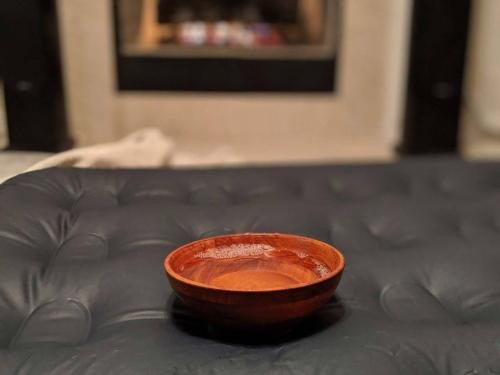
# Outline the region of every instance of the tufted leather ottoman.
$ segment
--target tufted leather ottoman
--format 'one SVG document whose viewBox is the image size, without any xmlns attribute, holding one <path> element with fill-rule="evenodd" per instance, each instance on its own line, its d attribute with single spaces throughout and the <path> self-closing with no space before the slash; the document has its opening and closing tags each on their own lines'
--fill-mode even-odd
<svg viewBox="0 0 500 375">
<path fill-rule="evenodd" d="M 500 374 L 500 164 L 468 164 L 456 161 L 413 162 L 390 165 L 276 168 L 204 171 L 104 171 L 57 169 L 21 175 L 0 186 L 0 374 L 121 374 L 407 374 Z M 325 308 L 285 337 L 238 337 L 212 328 L 189 315 L 172 295 L 162 268 L 163 258 L 178 245 L 206 236 L 247 231 L 277 231 L 307 235 L 335 244 L 346 255 L 347 267 L 336 297 Z"/>
</svg>

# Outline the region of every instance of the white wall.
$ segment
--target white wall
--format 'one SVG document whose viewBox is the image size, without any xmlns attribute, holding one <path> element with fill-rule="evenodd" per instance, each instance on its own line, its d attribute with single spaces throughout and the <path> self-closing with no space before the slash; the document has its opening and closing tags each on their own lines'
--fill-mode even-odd
<svg viewBox="0 0 500 375">
<path fill-rule="evenodd" d="M 374 158 L 389 158 L 398 139 L 406 58 L 406 48 L 410 0 L 345 0 L 337 94 L 291 95 L 116 93 L 115 85 L 112 34 L 110 26 L 111 8 L 109 0 L 59 0 L 66 89 L 69 99 L 71 131 L 78 144 L 84 145 L 113 140 L 141 127 L 159 127 L 176 139 L 182 150 L 195 150 L 203 153 L 218 144 L 230 144 L 249 161 L 277 161 Z"/>
<path fill-rule="evenodd" d="M 500 157 L 500 45 L 499 41 L 500 33 L 500 0 L 474 0 L 474 11 L 471 29 L 471 36 L 468 61 L 466 87 L 464 98 L 465 105 L 463 113 L 462 132 L 462 150 L 467 157 Z"/>
</svg>

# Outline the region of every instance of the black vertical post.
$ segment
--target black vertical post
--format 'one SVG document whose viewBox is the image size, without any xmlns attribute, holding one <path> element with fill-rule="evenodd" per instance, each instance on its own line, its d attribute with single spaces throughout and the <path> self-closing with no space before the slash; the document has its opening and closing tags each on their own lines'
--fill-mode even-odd
<svg viewBox="0 0 500 375">
<path fill-rule="evenodd" d="M 457 143 L 462 97 L 462 88 L 467 44 L 469 33 L 469 24 L 471 4 L 471 0 L 414 0 L 413 18 L 406 109 L 402 142 L 400 149 L 402 154 L 446 153 L 457 152 Z"/>
<path fill-rule="evenodd" d="M 0 2 L 0 75 L 4 86 L 10 149 L 27 150 L 54 151 L 64 148 L 68 144 L 66 134 L 64 101 L 59 51 L 56 6 L 54 0 L 10 0 Z"/>
</svg>

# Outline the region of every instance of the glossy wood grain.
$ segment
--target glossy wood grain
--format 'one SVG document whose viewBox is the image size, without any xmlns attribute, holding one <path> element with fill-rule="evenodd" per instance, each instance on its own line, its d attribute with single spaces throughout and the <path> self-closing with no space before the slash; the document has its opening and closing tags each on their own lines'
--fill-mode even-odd
<svg viewBox="0 0 500 375">
<path fill-rule="evenodd" d="M 165 260 L 165 269 L 172 287 L 183 302 L 204 318 L 213 322 L 243 328 L 270 326 L 301 318 L 315 311 L 331 297 L 338 284 L 344 265 L 344 260 L 341 253 L 328 244 L 309 238 L 283 234 L 240 234 L 210 238 L 194 242 L 183 246 L 171 253 Z"/>
</svg>

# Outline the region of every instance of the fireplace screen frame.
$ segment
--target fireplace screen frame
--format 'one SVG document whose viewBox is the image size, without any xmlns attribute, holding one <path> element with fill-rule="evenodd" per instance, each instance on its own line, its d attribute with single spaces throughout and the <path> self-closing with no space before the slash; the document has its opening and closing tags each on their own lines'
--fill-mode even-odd
<svg viewBox="0 0 500 375">
<path fill-rule="evenodd" d="M 113 0 L 113 8 L 117 85 L 118 91 L 162 91 L 227 92 L 316 92 L 331 93 L 335 91 L 336 72 L 341 28 L 341 16 L 342 0 L 327 0 L 330 14 L 326 21 L 334 24 L 325 26 L 330 30 L 324 34 L 326 39 L 323 45 L 303 48 L 299 47 L 290 47 L 287 53 L 279 53 L 285 48 L 263 47 L 259 53 L 251 54 L 252 49 L 232 48 L 221 49 L 206 47 L 182 48 L 181 54 L 172 47 L 143 53 L 122 42 L 119 6 L 119 0 Z M 268 48 L 268 53 L 262 53 L 264 48 Z"/>
</svg>

